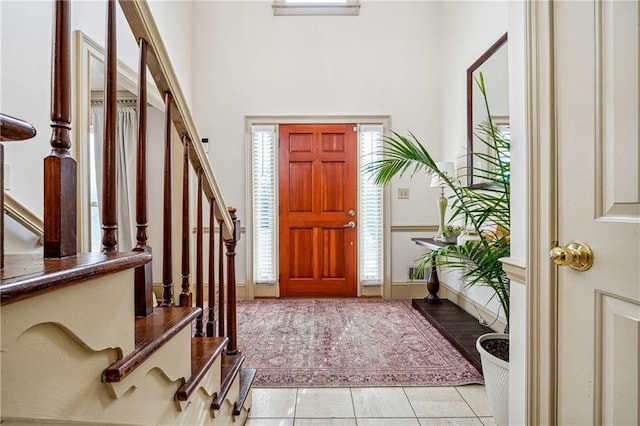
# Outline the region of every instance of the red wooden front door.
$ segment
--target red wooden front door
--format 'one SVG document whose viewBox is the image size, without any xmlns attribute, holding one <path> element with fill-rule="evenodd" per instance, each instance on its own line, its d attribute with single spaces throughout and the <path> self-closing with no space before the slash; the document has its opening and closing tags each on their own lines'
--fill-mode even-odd
<svg viewBox="0 0 640 426">
<path fill-rule="evenodd" d="M 279 248 L 280 296 L 356 296 L 357 247 L 356 186 L 357 167 L 356 154 L 356 133 L 354 124 L 326 124 L 322 125 L 279 125 L 279 138 Z"/>
</svg>

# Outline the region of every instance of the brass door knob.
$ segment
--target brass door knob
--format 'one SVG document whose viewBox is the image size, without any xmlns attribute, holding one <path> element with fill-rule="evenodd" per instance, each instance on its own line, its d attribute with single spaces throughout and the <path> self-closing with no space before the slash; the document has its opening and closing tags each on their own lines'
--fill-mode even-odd
<svg viewBox="0 0 640 426">
<path fill-rule="evenodd" d="M 587 244 L 579 241 L 575 241 L 563 246 L 558 246 L 557 242 L 554 242 L 550 251 L 549 256 L 557 266 L 569 266 L 574 269 L 580 271 L 587 271 L 593 264 L 593 252 Z"/>
</svg>

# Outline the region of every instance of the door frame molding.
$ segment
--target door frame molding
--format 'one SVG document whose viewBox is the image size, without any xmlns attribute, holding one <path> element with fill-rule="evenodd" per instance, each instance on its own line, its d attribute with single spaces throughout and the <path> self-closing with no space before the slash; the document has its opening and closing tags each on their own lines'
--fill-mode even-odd
<svg viewBox="0 0 640 426">
<path fill-rule="evenodd" d="M 245 127 L 246 167 L 245 182 L 251 182 L 251 126 L 259 124 L 269 125 L 288 124 L 334 124 L 355 123 L 356 125 L 381 123 L 386 133 L 391 127 L 391 115 L 246 115 L 245 120 Z M 383 218 L 384 240 L 384 273 L 382 291 L 382 299 L 391 299 L 391 257 L 389 247 L 391 241 L 390 222 L 390 189 L 384 185 L 383 190 Z M 252 268 L 253 262 L 253 244 L 252 235 L 253 213 L 252 192 L 249 184 L 247 184 L 246 199 L 246 221 L 247 233 L 246 244 L 247 250 L 245 267 L 246 271 L 246 300 L 254 300 L 256 294 Z M 363 287 L 360 283 L 360 273 L 359 269 L 356 274 L 357 284 L 357 296 L 369 296 L 363 292 Z M 275 285 L 275 290 L 269 297 L 280 297 L 279 281 Z M 276 243 L 279 248 L 279 233 L 276 227 Z M 359 148 L 358 149 L 358 167 L 360 167 Z M 362 173 L 358 173 L 359 180 Z"/>
<path fill-rule="evenodd" d="M 528 169 L 527 230 L 528 245 L 527 262 L 527 276 L 526 355 L 526 424 L 557 424 L 557 302 L 557 279 L 556 272 L 548 258 L 548 251 L 557 234 L 557 141 L 555 131 L 556 120 L 554 58 L 554 24 L 553 1 L 526 2 L 524 21 L 525 25 L 526 121 Z"/>
</svg>

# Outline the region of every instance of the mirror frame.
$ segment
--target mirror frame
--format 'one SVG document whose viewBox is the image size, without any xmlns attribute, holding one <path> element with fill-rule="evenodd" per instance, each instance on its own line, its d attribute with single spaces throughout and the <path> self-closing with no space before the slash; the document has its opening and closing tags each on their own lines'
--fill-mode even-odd
<svg viewBox="0 0 640 426">
<path fill-rule="evenodd" d="M 505 33 L 467 69 L 467 184 L 469 187 L 478 186 L 482 186 L 482 184 L 473 185 L 473 138 L 474 134 L 473 117 L 473 88 L 475 84 L 473 77 L 473 73 L 480 67 L 496 52 L 508 41 L 508 33 Z"/>
</svg>

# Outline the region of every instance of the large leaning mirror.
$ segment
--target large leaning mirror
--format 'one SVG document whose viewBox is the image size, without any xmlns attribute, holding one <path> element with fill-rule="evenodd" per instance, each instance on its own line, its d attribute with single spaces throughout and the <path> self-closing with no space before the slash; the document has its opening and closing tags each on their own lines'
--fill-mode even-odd
<svg viewBox="0 0 640 426">
<path fill-rule="evenodd" d="M 78 191 L 80 195 L 79 212 L 80 225 L 79 234 L 79 247 L 81 251 L 101 251 L 100 194 L 103 120 L 104 114 L 104 48 L 81 31 L 75 31 L 76 50 L 75 107 L 74 125 L 73 123 L 75 155 L 78 165 Z M 118 60 L 117 70 L 118 109 L 117 126 L 118 198 L 119 250 L 128 252 L 134 244 L 134 181 L 137 132 L 137 72 Z M 148 104 L 148 123 L 153 126 L 154 116 L 162 120 L 163 103 L 156 88 L 149 83 L 147 88 Z M 153 127 L 161 129 L 161 124 Z M 151 138 L 147 130 L 147 139 Z"/>
<path fill-rule="evenodd" d="M 486 146 L 478 140 L 476 133 L 479 124 L 488 120 L 485 103 L 476 82 L 476 80 L 482 72 L 489 106 L 494 125 L 507 137 L 509 136 L 509 91 L 507 33 L 505 33 L 467 69 L 467 182 L 469 186 L 482 186 L 482 182 L 474 181 L 474 169 L 487 169 L 480 157 L 472 154 L 486 150 Z"/>
</svg>

